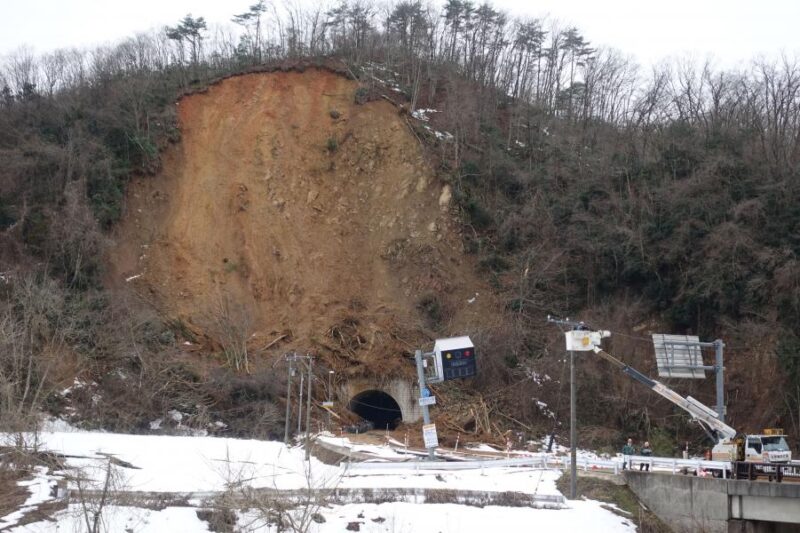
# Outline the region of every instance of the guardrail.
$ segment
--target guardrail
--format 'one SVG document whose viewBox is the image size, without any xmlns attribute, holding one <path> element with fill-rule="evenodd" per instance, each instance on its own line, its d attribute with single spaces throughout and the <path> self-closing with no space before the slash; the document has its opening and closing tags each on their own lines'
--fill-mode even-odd
<svg viewBox="0 0 800 533">
<path fill-rule="evenodd" d="M 491 460 L 463 461 L 456 462 L 438 461 L 376 462 L 356 462 L 342 463 L 342 475 L 366 475 L 371 472 L 384 471 L 420 471 L 443 470 L 448 471 L 496 468 L 526 467 L 544 469 L 568 469 L 570 465 L 570 456 L 538 455 L 538 456 Z M 731 463 L 726 462 L 689 459 L 664 458 L 648 456 L 629 456 L 628 461 L 635 467 L 645 463 L 652 469 L 668 470 L 675 474 L 686 469 L 693 472 L 720 471 L 724 478 L 730 477 Z M 578 457 L 576 466 L 584 471 L 595 470 L 608 471 L 618 475 L 623 469 L 622 458 L 608 459 Z"/>
<path fill-rule="evenodd" d="M 789 478 L 796 481 L 800 478 L 800 465 L 789 463 L 786 464 L 776 463 L 735 462 L 732 476 L 736 479 L 755 480 L 761 477 L 766 477 L 771 481 L 776 480 L 779 484 L 785 478 Z"/>
</svg>

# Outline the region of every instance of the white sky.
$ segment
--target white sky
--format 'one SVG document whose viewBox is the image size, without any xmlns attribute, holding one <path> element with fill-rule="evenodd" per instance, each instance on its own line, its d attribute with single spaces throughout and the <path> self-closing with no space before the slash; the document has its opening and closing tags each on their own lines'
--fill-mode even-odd
<svg viewBox="0 0 800 533">
<path fill-rule="evenodd" d="M 568 25 L 576 25 L 594 45 L 612 46 L 648 65 L 670 56 L 714 57 L 721 66 L 730 67 L 761 54 L 774 57 L 783 51 L 790 55 L 800 54 L 800 0 L 493 0 L 493 5 L 516 15 L 533 17 L 547 15 Z M 195 16 L 204 16 L 209 23 L 227 23 L 233 13 L 244 12 L 253 0 L 57 0 L 0 0 L 0 56 L 27 44 L 39 53 L 60 47 L 83 47 L 114 41 L 140 31 L 175 23 L 189 11 Z M 279 5 L 286 0 L 273 0 Z M 315 0 L 298 0 L 302 3 Z"/>
</svg>

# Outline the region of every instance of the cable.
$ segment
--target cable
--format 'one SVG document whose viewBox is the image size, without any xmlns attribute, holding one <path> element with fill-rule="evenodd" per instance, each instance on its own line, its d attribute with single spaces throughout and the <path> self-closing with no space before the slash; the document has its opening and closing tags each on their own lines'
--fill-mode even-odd
<svg viewBox="0 0 800 533">
<path fill-rule="evenodd" d="M 351 404 L 354 403 L 358 404 L 375 409 L 387 411 L 392 412 L 401 412 L 399 405 L 396 409 L 377 406 L 353 399 L 351 399 L 350 402 Z"/>
<path fill-rule="evenodd" d="M 619 336 L 628 338 L 634 340 L 651 343 L 653 338 L 649 338 L 640 336 L 631 335 L 619 332 L 611 331 L 609 332 L 614 336 Z"/>
</svg>

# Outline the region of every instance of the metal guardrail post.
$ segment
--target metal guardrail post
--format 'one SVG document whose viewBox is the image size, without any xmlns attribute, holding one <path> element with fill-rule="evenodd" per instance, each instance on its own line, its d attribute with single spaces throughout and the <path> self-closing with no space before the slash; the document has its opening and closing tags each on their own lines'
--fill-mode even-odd
<svg viewBox="0 0 800 533">
<path fill-rule="evenodd" d="M 714 341 L 715 353 L 716 386 L 717 403 L 716 408 L 719 420 L 724 423 L 725 419 L 724 383 L 724 369 L 723 358 L 724 344 L 722 340 L 718 339 Z"/>
</svg>

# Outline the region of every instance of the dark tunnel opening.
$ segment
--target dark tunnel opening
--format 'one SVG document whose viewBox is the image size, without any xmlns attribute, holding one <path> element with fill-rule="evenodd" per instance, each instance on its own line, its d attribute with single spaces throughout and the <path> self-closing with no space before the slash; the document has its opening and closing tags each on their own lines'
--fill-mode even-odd
<svg viewBox="0 0 800 533">
<path fill-rule="evenodd" d="M 397 402 L 388 394 L 379 390 L 369 390 L 358 394 L 351 399 L 349 407 L 351 411 L 355 413 L 365 420 L 371 423 L 375 429 L 387 429 L 394 430 L 402 421 L 402 412 Z"/>
</svg>

